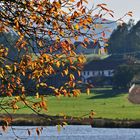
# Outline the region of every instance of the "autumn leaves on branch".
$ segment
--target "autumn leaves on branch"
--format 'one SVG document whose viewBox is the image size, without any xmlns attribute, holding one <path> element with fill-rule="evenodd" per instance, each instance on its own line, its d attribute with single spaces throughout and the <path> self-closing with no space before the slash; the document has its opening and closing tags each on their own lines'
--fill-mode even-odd
<svg viewBox="0 0 140 140">
<path fill-rule="evenodd" d="M 18 40 L 15 46 L 12 46 L 18 50 L 18 57 L 13 61 L 8 58 L 8 48 L 6 48 L 0 43 L 0 96 L 2 97 L 0 103 L 0 109 L 6 113 L 7 108 L 13 109 L 14 112 L 21 108 L 18 106 L 19 102 L 27 106 L 33 110 L 38 112 L 43 109 L 47 112 L 47 103 L 42 95 L 40 95 L 40 89 L 46 89 L 44 90 L 50 89 L 58 97 L 62 95 L 66 96 L 70 96 L 72 95 L 76 97 L 80 94 L 80 89 L 77 88 L 76 83 L 79 82 L 75 77 L 76 72 L 80 77 L 80 73 L 85 62 L 86 61 L 84 55 L 77 55 L 75 52 L 77 46 L 74 45 L 74 42 L 79 40 L 79 38 L 82 38 L 81 42 L 81 46 L 86 48 L 86 44 L 90 41 L 96 42 L 97 41 L 95 29 L 99 24 L 105 24 L 106 20 L 102 17 L 107 14 L 113 17 L 113 11 L 108 9 L 106 4 L 100 4 L 96 6 L 93 4 L 92 8 L 88 9 L 85 5 L 89 4 L 87 0 L 52 0 L 54 1 L 46 0 L 0 0 L 0 32 L 9 32 L 12 30 L 18 36 Z M 67 81 L 63 85 L 59 87 L 47 83 L 47 78 L 58 74 L 63 77 L 67 77 Z M 105 31 L 104 33 L 104 29 L 101 33 L 102 35 L 100 39 L 107 42 Z M 35 95 L 36 100 L 32 101 L 27 99 L 28 95 Z M 125 15 L 133 16 L 132 15 L 131 11 Z M 8 96 L 11 100 L 5 100 L 3 99 Z M 33 87 L 28 86 L 32 84 L 33 82 Z M 95 15 L 95 11 L 97 11 Z"/>
</svg>

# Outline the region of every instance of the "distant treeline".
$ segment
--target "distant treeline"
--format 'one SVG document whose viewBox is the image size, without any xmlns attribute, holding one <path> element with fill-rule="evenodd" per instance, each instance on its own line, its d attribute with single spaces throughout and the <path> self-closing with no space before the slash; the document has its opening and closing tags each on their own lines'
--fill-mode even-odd
<svg viewBox="0 0 140 140">
<path fill-rule="evenodd" d="M 135 24 L 134 25 L 134 20 L 131 19 L 128 23 L 124 23 L 120 25 L 118 25 L 118 26 L 113 32 L 109 40 L 109 53 L 114 54 L 118 53 L 116 54 L 122 53 L 120 54 L 130 53 L 137 54 L 138 50 L 140 53 L 140 21 L 139 21 Z"/>
</svg>

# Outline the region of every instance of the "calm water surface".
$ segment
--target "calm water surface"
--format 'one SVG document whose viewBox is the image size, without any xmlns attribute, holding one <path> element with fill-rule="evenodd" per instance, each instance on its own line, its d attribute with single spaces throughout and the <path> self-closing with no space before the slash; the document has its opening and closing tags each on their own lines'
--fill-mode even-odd
<svg viewBox="0 0 140 140">
<path fill-rule="evenodd" d="M 106 128 L 91 128 L 91 126 L 73 126 L 71 125 L 63 127 L 60 132 L 57 131 L 57 127 L 53 126 L 49 126 L 45 127 L 44 128 L 40 137 L 39 138 L 35 132 L 35 128 L 37 127 L 13 127 L 14 129 L 15 134 L 21 138 L 24 138 L 28 140 L 140 140 L 140 129 L 130 129 Z M 9 130 L 5 133 L 0 134 L 0 140 L 18 140 L 15 136 L 12 130 L 9 127 Z M 31 130 L 31 136 L 28 136 L 28 134 L 27 130 L 23 130 L 27 128 L 30 130 Z M 38 128 L 40 128 L 39 126 Z"/>
</svg>

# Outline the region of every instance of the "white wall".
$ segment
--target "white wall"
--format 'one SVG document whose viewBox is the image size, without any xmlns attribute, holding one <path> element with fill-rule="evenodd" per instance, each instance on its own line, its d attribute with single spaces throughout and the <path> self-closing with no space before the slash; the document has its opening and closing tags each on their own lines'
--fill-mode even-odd
<svg viewBox="0 0 140 140">
<path fill-rule="evenodd" d="M 101 71 L 82 71 L 81 76 L 82 74 L 82 82 L 86 83 L 86 79 L 90 78 L 91 77 L 103 76 L 108 77 L 112 77 L 114 74 L 114 70 L 105 70 Z"/>
</svg>

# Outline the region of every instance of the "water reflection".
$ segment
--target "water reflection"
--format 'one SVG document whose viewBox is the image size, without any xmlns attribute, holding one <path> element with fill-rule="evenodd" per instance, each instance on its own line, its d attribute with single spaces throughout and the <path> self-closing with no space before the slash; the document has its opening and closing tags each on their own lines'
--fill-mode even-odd
<svg viewBox="0 0 140 140">
<path fill-rule="evenodd" d="M 72 126 L 66 126 L 63 128 L 62 128 L 60 132 L 57 131 L 57 127 L 53 126 L 50 126 L 44 127 L 42 132 L 40 136 L 38 137 L 36 133 L 36 129 L 37 127 L 13 127 L 13 129 L 9 128 L 8 132 L 7 133 L 3 133 L 3 131 L 1 136 L 0 134 L 0 140 L 16 140 L 16 138 L 13 132 L 15 132 L 15 133 L 18 137 L 27 139 L 28 140 L 140 140 L 140 129 L 131 129 L 113 128 L 92 128 L 89 126 L 74 126 L 70 125 Z M 28 128 L 32 135 L 28 136 L 28 132 L 27 130 Z M 40 127 L 37 128 L 41 129 L 40 128 Z"/>
</svg>

